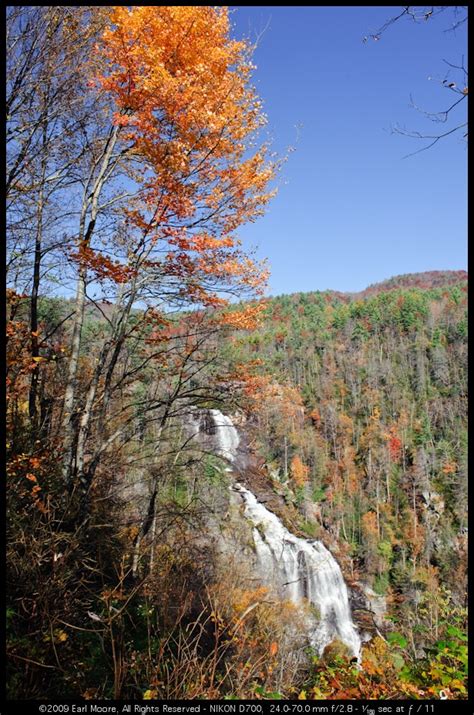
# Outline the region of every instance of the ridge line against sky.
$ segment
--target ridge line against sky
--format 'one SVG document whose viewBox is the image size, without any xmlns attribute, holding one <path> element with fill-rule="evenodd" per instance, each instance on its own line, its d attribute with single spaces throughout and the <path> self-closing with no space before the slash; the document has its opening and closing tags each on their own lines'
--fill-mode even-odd
<svg viewBox="0 0 474 715">
<path fill-rule="evenodd" d="M 433 270 L 461 270 L 467 268 L 467 178 L 466 143 L 457 133 L 428 150 L 404 160 L 407 153 L 422 147 L 418 140 L 391 133 L 395 125 L 429 133 L 439 128 L 410 105 L 410 98 L 425 111 L 441 111 L 453 99 L 440 84 L 450 71 L 443 59 L 458 64 L 467 55 L 466 26 L 447 33 L 451 18 L 443 12 L 420 25 L 408 20 L 394 24 L 378 42 L 363 42 L 363 37 L 376 30 L 389 18 L 399 14 L 400 7 L 322 7 L 256 6 L 232 8 L 233 35 L 259 41 L 253 58 L 257 67 L 253 79 L 268 117 L 268 131 L 276 151 L 283 155 L 290 145 L 294 148 L 280 174 L 278 196 L 270 203 L 266 215 L 238 232 L 245 246 L 258 245 L 256 257 L 268 257 L 271 274 L 268 291 L 270 295 L 328 289 L 354 293 L 391 276 Z"/>
<path fill-rule="evenodd" d="M 370 290 L 378 288 L 393 281 L 395 282 L 400 279 L 403 279 L 409 276 L 415 276 L 423 282 L 423 276 L 427 276 L 435 274 L 466 274 L 463 276 L 458 276 L 459 281 L 468 280 L 468 273 L 466 269 L 449 269 L 445 270 L 435 269 L 434 270 L 418 271 L 420 272 L 390 275 L 365 286 L 359 290 L 355 291 L 335 289 L 329 287 L 324 289 L 304 290 L 298 290 L 287 293 L 270 294 L 263 299 L 264 301 L 267 297 L 271 299 L 280 297 L 284 295 L 291 295 L 299 293 L 333 293 L 345 295 L 351 297 L 355 297 Z M 402 286 L 393 285 L 389 288 L 395 290 Z M 446 285 L 451 285 L 448 278 Z M 451 284 L 456 284 L 457 281 Z"/>
</svg>

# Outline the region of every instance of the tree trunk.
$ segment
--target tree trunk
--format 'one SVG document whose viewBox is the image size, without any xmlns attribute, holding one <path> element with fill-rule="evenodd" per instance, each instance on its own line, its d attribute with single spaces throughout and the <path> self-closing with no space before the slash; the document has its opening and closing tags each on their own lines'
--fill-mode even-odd
<svg viewBox="0 0 474 715">
<path fill-rule="evenodd" d="M 33 278 L 30 307 L 31 355 L 33 359 L 39 357 L 38 322 L 38 300 L 40 280 L 40 272 L 42 253 L 44 202 L 45 183 L 47 160 L 47 139 L 48 121 L 46 116 L 42 128 L 42 154 L 39 192 L 37 202 L 37 221 L 35 241 Z M 33 430 L 36 434 L 38 430 L 38 417 L 37 402 L 39 370 L 39 365 L 32 371 L 29 395 L 29 416 Z M 45 106 L 47 107 L 49 92 L 47 87 L 43 100 Z"/>
<path fill-rule="evenodd" d="M 74 449 L 74 439 L 75 435 L 74 414 L 81 337 L 84 315 L 87 269 L 85 265 L 80 264 L 76 293 L 76 306 L 71 343 L 71 353 L 69 361 L 68 376 L 64 395 L 62 428 L 63 432 L 63 478 L 70 490 L 72 487 L 76 472 Z M 98 209 L 98 200 L 105 182 L 105 176 L 111 162 L 118 135 L 119 127 L 115 126 L 111 130 L 104 147 L 100 169 L 91 192 L 89 196 L 84 195 L 78 244 L 84 247 L 89 246 L 94 230 Z M 84 229 L 87 212 L 90 206 L 90 212 L 88 226 L 84 236 Z"/>
</svg>

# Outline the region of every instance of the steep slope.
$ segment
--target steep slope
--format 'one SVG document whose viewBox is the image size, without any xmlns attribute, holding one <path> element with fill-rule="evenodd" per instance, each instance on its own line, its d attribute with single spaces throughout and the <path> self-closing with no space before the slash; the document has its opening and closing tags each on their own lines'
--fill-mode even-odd
<svg viewBox="0 0 474 715">
<path fill-rule="evenodd" d="M 253 373 L 247 377 L 253 412 L 253 437 L 258 451 L 275 483 L 286 488 L 303 513 L 308 534 L 318 537 L 329 532 L 339 547 L 347 576 L 370 587 L 387 601 L 388 615 L 412 645 L 413 657 L 418 657 L 434 645 L 447 616 L 463 627 L 466 595 L 467 473 L 467 324 L 466 273 L 460 272 L 433 272 L 397 277 L 354 296 L 318 292 L 277 297 L 269 300 L 264 323 L 258 332 L 245 336 L 236 333 L 232 347 L 234 362 L 253 364 Z"/>
</svg>

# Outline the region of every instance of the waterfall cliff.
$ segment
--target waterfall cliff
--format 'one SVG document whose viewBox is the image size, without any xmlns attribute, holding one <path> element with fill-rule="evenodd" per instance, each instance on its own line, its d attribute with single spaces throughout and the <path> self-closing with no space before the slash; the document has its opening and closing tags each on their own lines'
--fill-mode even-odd
<svg viewBox="0 0 474 715">
<path fill-rule="evenodd" d="M 310 628 L 310 639 L 321 654 L 326 645 L 337 638 L 347 645 L 353 655 L 357 657 L 360 650 L 361 640 L 352 621 L 347 589 L 340 568 L 332 555 L 320 541 L 298 538 L 287 530 L 278 517 L 257 501 L 255 495 L 239 483 L 233 487 L 241 493 L 245 504 L 245 515 L 253 525 L 253 536 L 260 570 L 263 580 L 275 585 L 281 597 L 302 604 L 305 599 L 317 609 L 317 621 Z"/>
<path fill-rule="evenodd" d="M 309 617 L 308 629 L 311 642 L 320 654 L 331 641 L 338 639 L 345 643 L 352 654 L 358 658 L 360 652 L 361 640 L 352 620 L 347 588 L 338 564 L 328 549 L 319 541 L 300 538 L 291 533 L 274 513 L 267 509 L 247 487 L 235 482 L 231 489 L 240 494 L 244 504 L 244 515 L 252 528 L 259 578 L 276 591 L 282 599 L 287 599 L 299 604 L 310 603 L 317 613 Z M 215 454 L 221 456 L 231 464 L 235 462 L 240 439 L 230 417 L 222 414 L 219 410 L 214 409 L 206 412 L 213 424 L 206 429 L 206 445 L 211 439 L 211 446 Z M 204 422 L 194 413 L 192 422 L 197 429 Z"/>
<path fill-rule="evenodd" d="M 233 424 L 232 419 L 215 409 L 211 409 L 210 413 L 215 425 L 218 445 L 218 454 L 232 463 L 235 460 L 240 440 L 238 433 Z"/>
</svg>

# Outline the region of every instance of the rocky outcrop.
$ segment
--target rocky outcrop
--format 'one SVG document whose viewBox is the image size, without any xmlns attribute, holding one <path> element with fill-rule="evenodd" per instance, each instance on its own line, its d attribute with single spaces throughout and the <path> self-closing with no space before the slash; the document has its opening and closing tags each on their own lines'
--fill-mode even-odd
<svg viewBox="0 0 474 715">
<path fill-rule="evenodd" d="M 361 637 L 364 642 L 377 635 L 381 636 L 386 627 L 385 614 L 386 616 L 387 605 L 385 597 L 377 594 L 365 583 L 358 581 L 354 581 L 349 584 L 349 596 L 354 620 L 361 633 Z"/>
</svg>

